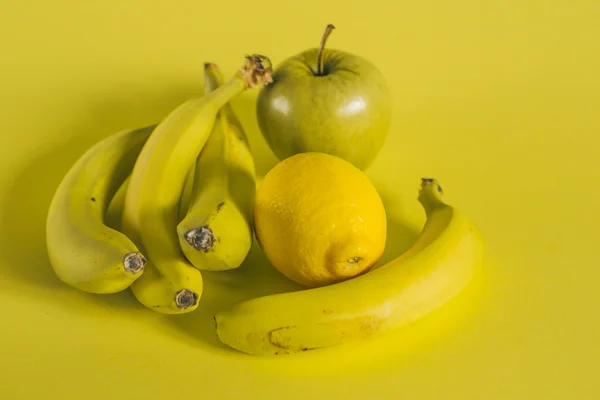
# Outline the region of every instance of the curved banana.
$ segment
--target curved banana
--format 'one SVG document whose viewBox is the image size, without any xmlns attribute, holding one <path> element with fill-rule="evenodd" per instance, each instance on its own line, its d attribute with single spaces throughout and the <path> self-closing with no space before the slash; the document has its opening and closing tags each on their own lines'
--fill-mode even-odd
<svg viewBox="0 0 600 400">
<path fill-rule="evenodd" d="M 187 259 L 197 268 L 208 270 L 229 270 L 239 267 L 246 258 L 251 247 L 253 238 L 252 221 L 252 209 L 256 188 L 254 163 L 246 134 L 228 102 L 221 109 L 208 142 L 202 151 L 196 165 L 191 200 L 187 214 L 177 227 L 180 245 Z M 205 92 L 209 93 L 224 84 L 223 74 L 215 64 L 207 63 L 205 67 Z"/>
<path fill-rule="evenodd" d="M 268 355 L 287 354 L 337 345 L 363 338 L 402 326 L 438 308 L 461 291 L 471 279 L 474 269 L 483 262 L 483 242 L 478 230 L 468 218 L 442 200 L 442 189 L 434 179 L 423 179 L 419 199 L 426 212 L 427 220 L 422 232 L 415 244 L 404 254 L 380 268 L 350 280 L 324 287 L 295 292 L 265 296 L 240 303 L 216 315 L 217 335 L 222 342 L 241 351 L 256 355 Z"/>
<path fill-rule="evenodd" d="M 126 194 L 131 178 L 129 175 L 127 178 L 119 188 L 111 200 L 105 215 L 105 224 L 110 227 L 116 230 L 121 230 L 121 220 L 125 202 Z M 186 182 L 186 185 L 181 196 L 180 204 L 187 210 L 187 207 L 183 205 L 189 204 L 193 181 L 193 175 L 194 169 L 192 168 Z M 180 220 L 185 216 L 185 212 L 181 213 L 181 210 L 179 220 Z"/>
<path fill-rule="evenodd" d="M 121 220 L 128 186 L 132 176 L 128 176 L 118 189 L 110 201 L 105 215 L 105 224 L 111 228 L 120 231 L 121 229 Z"/>
<path fill-rule="evenodd" d="M 188 173 L 186 179 L 180 200 L 179 207 L 179 213 L 178 222 L 184 219 L 187 213 L 189 206 L 191 200 L 193 187 L 195 174 L 195 166 L 193 166 Z"/>
<path fill-rule="evenodd" d="M 154 128 L 150 127 L 118 133 L 103 140 L 92 147 L 78 159 L 65 176 L 58 187 L 50 206 L 46 226 L 47 249 L 52 267 L 61 280 L 74 287 L 90 293 L 114 293 L 126 289 L 140 276 L 147 261 L 131 240 L 126 236 L 105 224 L 105 211 L 111 198 L 121 184 L 131 172 L 139 153 Z"/>
<path fill-rule="evenodd" d="M 218 112 L 221 107 L 246 89 L 271 81 L 271 66 L 269 58 L 254 55 L 246 57 L 246 63 L 226 84 L 200 98 L 191 99 L 174 110 L 157 126 L 144 147 L 135 165 L 127 192 L 122 220 L 122 229 L 142 249 L 149 259 L 143 275 L 130 287 L 139 301 L 152 310 L 167 314 L 178 314 L 192 311 L 197 308 L 203 287 L 202 274 L 186 260 L 180 248 L 176 229 L 178 221 L 180 199 L 188 174 L 210 134 Z"/>
</svg>

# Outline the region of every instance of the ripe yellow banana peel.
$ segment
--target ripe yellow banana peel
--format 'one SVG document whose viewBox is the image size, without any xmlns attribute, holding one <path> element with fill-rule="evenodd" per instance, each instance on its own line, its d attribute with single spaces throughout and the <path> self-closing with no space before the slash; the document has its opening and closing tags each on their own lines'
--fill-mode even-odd
<svg viewBox="0 0 600 400">
<path fill-rule="evenodd" d="M 46 238 L 48 255 L 54 271 L 61 280 L 74 287 L 87 292 L 99 294 L 115 293 L 124 290 L 140 277 L 146 264 L 146 260 L 135 245 L 128 237 L 105 223 L 105 211 L 112 196 L 131 172 L 138 156 L 154 127 L 150 126 L 144 128 L 116 133 L 95 144 L 76 161 L 63 178 L 54 195 L 49 210 L 46 223 Z"/>
</svg>

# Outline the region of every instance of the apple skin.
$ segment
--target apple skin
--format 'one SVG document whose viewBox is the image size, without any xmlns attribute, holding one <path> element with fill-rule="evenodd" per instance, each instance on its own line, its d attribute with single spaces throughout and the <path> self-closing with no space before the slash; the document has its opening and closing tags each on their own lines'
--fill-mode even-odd
<svg viewBox="0 0 600 400">
<path fill-rule="evenodd" d="M 359 56 L 338 50 L 325 48 L 323 54 L 323 75 L 317 75 L 318 48 L 314 48 L 287 59 L 274 70 L 272 83 L 262 88 L 257 99 L 257 118 L 260 129 L 270 148 L 280 160 L 301 152 L 323 152 L 343 158 L 362 170 L 368 168 L 377 156 L 387 137 L 391 116 L 391 98 L 385 77 L 372 63 Z"/>
</svg>

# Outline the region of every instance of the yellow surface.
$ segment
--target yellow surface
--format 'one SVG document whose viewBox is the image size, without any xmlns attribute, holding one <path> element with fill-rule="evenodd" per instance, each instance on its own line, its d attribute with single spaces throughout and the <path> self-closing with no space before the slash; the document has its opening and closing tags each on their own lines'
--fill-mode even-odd
<svg viewBox="0 0 600 400">
<path fill-rule="evenodd" d="M 597 257 L 600 193 L 600 6 L 597 1 L 444 1 L 334 2 L 313 1 L 285 2 L 121 1 L 38 1 L 4 0 L 0 8 L 0 206 L 0 397 L 4 399 L 150 399 L 183 398 L 222 399 L 586 399 L 599 398 L 598 370 L 600 329 L 600 264 Z M 129 292 L 106 297 L 83 294 L 60 283 L 51 270 L 44 250 L 44 220 L 52 192 L 72 162 L 92 143 L 117 130 L 153 123 L 190 96 L 202 93 L 202 64 L 207 60 L 218 63 L 230 75 L 248 52 L 265 53 L 275 62 L 317 44 L 325 24 L 332 22 L 339 28 L 330 37 L 330 46 L 361 54 L 376 63 L 388 77 L 394 97 L 393 125 L 386 146 L 369 173 L 384 199 L 391 222 L 384 261 L 398 255 L 411 243 L 425 218 L 415 198 L 421 175 L 438 177 L 451 201 L 475 219 L 487 241 L 488 259 L 485 269 L 462 295 L 437 312 L 406 330 L 364 343 L 291 357 L 260 359 L 232 351 L 218 344 L 210 315 L 221 306 L 252 296 L 290 289 L 291 285 L 271 268 L 256 248 L 240 271 L 206 274 L 206 291 L 197 313 L 175 317 L 160 316 L 138 305 Z M 276 162 L 258 132 L 253 111 L 256 91 L 239 96 L 233 105 L 247 127 L 261 174 Z"/>
</svg>

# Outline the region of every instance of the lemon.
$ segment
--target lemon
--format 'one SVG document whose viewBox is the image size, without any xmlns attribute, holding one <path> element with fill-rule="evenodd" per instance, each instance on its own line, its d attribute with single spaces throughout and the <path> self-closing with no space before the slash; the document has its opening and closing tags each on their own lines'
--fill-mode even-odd
<svg viewBox="0 0 600 400">
<path fill-rule="evenodd" d="M 366 175 L 350 163 L 338 157 L 322 153 L 309 152 L 297 154 L 282 161 L 269 171 L 257 190 L 254 208 L 254 220 L 256 235 L 262 249 L 273 266 L 290 279 L 305 286 L 317 287 L 345 280 L 367 271 L 382 255 L 386 240 L 386 214 L 381 198 Z"/>
</svg>

